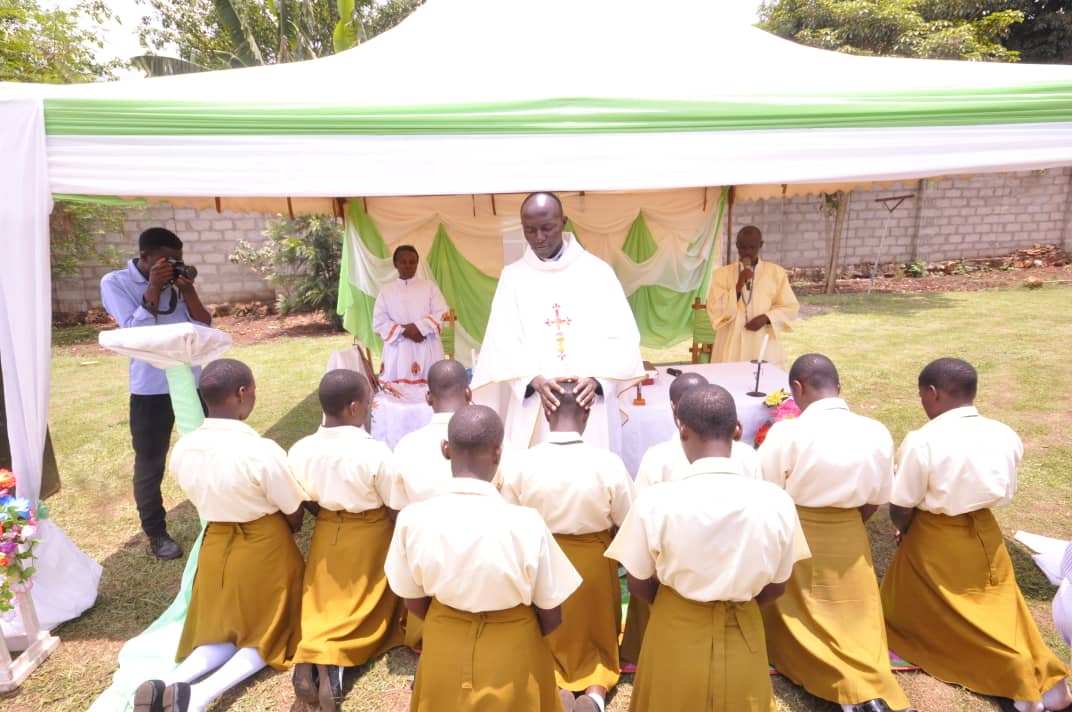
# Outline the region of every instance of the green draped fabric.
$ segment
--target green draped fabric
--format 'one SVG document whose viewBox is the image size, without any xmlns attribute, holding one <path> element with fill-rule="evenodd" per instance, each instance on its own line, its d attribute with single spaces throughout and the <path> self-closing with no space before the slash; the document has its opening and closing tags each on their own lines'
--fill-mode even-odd
<svg viewBox="0 0 1072 712">
<path fill-rule="evenodd" d="M 439 288 L 449 307 L 454 308 L 459 322 L 472 337 L 479 342 L 483 341 L 490 313 L 491 304 L 498 282 L 497 278 L 486 275 L 465 258 L 450 239 L 444 227 L 440 225 L 428 254 L 427 263 Z"/>
<path fill-rule="evenodd" d="M 351 248 L 348 240 L 344 236 L 337 304 L 337 313 L 342 316 L 344 328 L 373 352 L 378 355 L 382 354 L 383 341 L 373 330 L 373 312 L 375 304 L 375 296 L 366 294 L 356 287 L 349 278 L 350 253 Z M 387 258 L 390 253 L 372 219 L 364 210 L 360 200 L 350 200 L 348 218 L 353 223 L 360 238 L 371 253 L 381 258 Z"/>
<path fill-rule="evenodd" d="M 622 246 L 622 251 L 636 263 L 639 264 L 649 259 L 657 253 L 658 245 L 647 226 L 641 212 L 634 221 Z"/>
</svg>

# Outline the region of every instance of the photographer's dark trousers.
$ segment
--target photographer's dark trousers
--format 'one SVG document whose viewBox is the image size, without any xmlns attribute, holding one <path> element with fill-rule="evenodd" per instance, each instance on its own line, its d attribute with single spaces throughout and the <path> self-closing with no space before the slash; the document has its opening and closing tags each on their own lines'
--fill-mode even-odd
<svg viewBox="0 0 1072 712">
<path fill-rule="evenodd" d="M 132 395 L 130 397 L 130 426 L 135 457 L 133 481 L 134 496 L 143 531 L 150 537 L 166 534 L 165 512 L 161 492 L 161 487 L 174 419 L 171 401 L 169 394 L 151 395 Z"/>
</svg>

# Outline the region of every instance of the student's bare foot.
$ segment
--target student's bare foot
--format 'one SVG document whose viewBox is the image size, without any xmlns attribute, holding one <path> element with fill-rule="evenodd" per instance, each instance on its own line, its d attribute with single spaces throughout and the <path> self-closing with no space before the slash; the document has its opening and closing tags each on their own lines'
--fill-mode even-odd
<svg viewBox="0 0 1072 712">
<path fill-rule="evenodd" d="M 574 712 L 575 708 L 575 703 L 576 701 L 572 692 L 568 690 L 559 689 L 560 698 L 564 712 Z"/>
<path fill-rule="evenodd" d="M 314 703 L 318 702 L 318 689 L 313 677 L 315 666 L 309 663 L 297 663 L 294 667 L 292 678 L 292 682 L 295 695 L 298 699 L 305 702 Z"/>
</svg>

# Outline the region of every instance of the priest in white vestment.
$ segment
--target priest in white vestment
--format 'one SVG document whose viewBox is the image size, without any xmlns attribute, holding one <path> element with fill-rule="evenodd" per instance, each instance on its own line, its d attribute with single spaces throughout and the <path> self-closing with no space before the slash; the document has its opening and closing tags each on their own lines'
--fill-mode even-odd
<svg viewBox="0 0 1072 712">
<path fill-rule="evenodd" d="M 435 283 L 415 276 L 419 260 L 417 250 L 409 245 L 402 245 L 395 250 L 393 257 L 394 264 L 399 273 L 399 279 L 383 287 L 375 302 L 373 318 L 373 329 L 384 341 L 382 360 L 382 381 L 407 384 L 426 384 L 428 368 L 445 357 L 439 337 L 447 307 L 445 300 Z"/>
<path fill-rule="evenodd" d="M 740 229 L 736 239 L 739 261 L 719 268 L 713 272 L 707 297 L 706 309 L 716 333 L 711 362 L 736 362 L 757 359 L 765 341 L 764 360 L 785 369 L 787 363 L 781 340 L 782 334 L 792 330 L 792 322 L 796 319 L 799 305 L 791 287 L 785 269 L 776 264 L 758 259 L 763 243 L 761 231 L 752 225 Z"/>
<path fill-rule="evenodd" d="M 578 379 L 577 402 L 592 410 L 584 441 L 620 452 L 622 418 L 617 404 L 618 392 L 643 378 L 645 373 L 639 349 L 639 332 L 620 283 L 610 266 L 585 250 L 571 234 L 562 234 L 566 221 L 559 199 L 551 193 L 534 193 L 521 206 L 522 225 L 528 246 L 520 260 L 504 267 L 494 297 L 486 334 L 472 377 L 473 401 L 493 407 L 504 420 L 506 436 L 512 444 L 523 449 L 547 439 L 549 429 L 540 409 L 554 409 L 558 404 L 555 394 L 562 390 L 556 379 Z"/>
</svg>

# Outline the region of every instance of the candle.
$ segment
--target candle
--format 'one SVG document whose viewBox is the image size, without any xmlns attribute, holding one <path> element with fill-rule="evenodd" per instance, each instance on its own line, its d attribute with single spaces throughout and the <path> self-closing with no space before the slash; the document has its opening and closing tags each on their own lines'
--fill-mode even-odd
<svg viewBox="0 0 1072 712">
<path fill-rule="evenodd" d="M 762 364 L 764 359 L 765 351 L 767 347 L 769 338 L 769 334 L 765 333 L 762 342 L 761 346 L 757 360 L 757 364 Z"/>
</svg>

